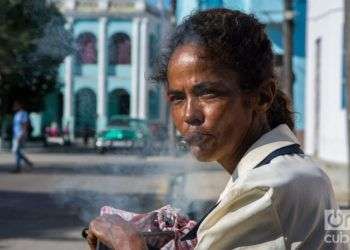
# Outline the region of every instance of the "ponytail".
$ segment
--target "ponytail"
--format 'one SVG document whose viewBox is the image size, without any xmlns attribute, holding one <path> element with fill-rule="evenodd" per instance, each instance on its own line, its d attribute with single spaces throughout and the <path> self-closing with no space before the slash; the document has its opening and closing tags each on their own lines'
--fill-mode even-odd
<svg viewBox="0 0 350 250">
<path fill-rule="evenodd" d="M 294 114 L 292 110 L 292 105 L 290 100 L 288 96 L 285 94 L 279 89 L 277 89 L 276 94 L 272 103 L 271 106 L 267 112 L 267 119 L 269 124 L 271 128 L 272 129 L 283 123 L 287 124 L 290 129 L 294 131 Z"/>
</svg>

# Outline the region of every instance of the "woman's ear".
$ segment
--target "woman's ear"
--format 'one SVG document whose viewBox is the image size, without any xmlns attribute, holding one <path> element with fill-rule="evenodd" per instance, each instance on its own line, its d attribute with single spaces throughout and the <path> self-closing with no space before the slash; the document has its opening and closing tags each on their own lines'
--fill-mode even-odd
<svg viewBox="0 0 350 250">
<path fill-rule="evenodd" d="M 270 80 L 268 81 L 262 85 L 257 95 L 257 102 L 256 100 L 254 109 L 258 112 L 266 113 L 269 109 L 272 104 L 274 98 L 276 93 L 276 84 L 274 80 Z"/>
</svg>

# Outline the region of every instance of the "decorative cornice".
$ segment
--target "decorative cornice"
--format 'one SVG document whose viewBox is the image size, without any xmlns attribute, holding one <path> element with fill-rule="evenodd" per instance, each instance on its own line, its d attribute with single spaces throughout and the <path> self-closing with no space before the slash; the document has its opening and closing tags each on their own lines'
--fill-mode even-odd
<svg viewBox="0 0 350 250">
<path fill-rule="evenodd" d="M 159 7 L 147 4 L 146 0 L 47 0 L 49 4 L 50 2 L 56 5 L 63 14 L 67 16 L 82 17 L 99 17 L 103 16 L 110 17 L 125 17 L 129 18 L 131 17 L 140 16 L 151 15 L 155 17 L 161 17 L 162 11 Z M 170 16 L 170 12 L 166 10 L 163 16 Z"/>
</svg>

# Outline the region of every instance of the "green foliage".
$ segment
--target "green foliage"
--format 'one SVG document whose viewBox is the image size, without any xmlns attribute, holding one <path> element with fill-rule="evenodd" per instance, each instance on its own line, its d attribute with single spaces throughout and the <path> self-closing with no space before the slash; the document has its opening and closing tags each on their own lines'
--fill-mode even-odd
<svg viewBox="0 0 350 250">
<path fill-rule="evenodd" d="M 18 99 L 23 100 L 29 110 L 40 110 L 43 97 L 57 86 L 56 82 L 58 67 L 63 60 L 71 51 L 71 38 L 68 32 L 64 29 L 65 20 L 55 6 L 47 3 L 45 0 L 2 0 L 0 11 L 0 116 L 7 112 L 11 111 L 11 107 L 13 100 Z"/>
</svg>

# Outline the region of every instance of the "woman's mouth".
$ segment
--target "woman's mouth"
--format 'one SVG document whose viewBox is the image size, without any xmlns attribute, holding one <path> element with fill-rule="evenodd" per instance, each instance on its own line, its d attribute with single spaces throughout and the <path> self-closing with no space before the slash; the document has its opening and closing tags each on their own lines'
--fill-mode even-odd
<svg viewBox="0 0 350 250">
<path fill-rule="evenodd" d="M 201 133 L 202 132 L 190 132 L 192 133 L 187 133 L 184 137 L 185 142 L 191 146 L 202 146 L 203 143 L 208 139 L 209 135 Z"/>
</svg>

